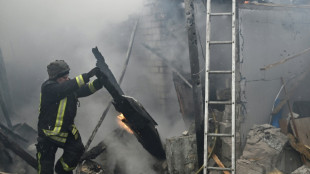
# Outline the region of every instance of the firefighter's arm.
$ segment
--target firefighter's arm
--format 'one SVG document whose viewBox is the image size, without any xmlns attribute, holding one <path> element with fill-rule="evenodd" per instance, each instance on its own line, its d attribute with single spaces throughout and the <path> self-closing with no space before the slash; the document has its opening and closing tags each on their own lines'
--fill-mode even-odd
<svg viewBox="0 0 310 174">
<path fill-rule="evenodd" d="M 94 80 L 84 85 L 76 91 L 76 94 L 78 98 L 83 97 L 89 96 L 90 95 L 94 93 L 98 90 L 102 88 L 103 85 L 101 83 L 99 79 L 95 79 L 97 80 Z"/>
<path fill-rule="evenodd" d="M 80 89 L 83 88 L 84 88 L 85 84 L 87 84 L 88 83 L 90 78 L 94 76 L 95 76 L 98 71 L 98 68 L 93 68 L 92 70 L 87 73 L 82 74 L 70 80 L 68 80 L 62 83 L 54 83 L 50 85 L 47 86 L 45 90 L 57 99 L 61 99 L 69 95 L 70 93 L 75 92 Z"/>
<path fill-rule="evenodd" d="M 72 79 L 66 81 L 62 83 L 52 83 L 46 86 L 43 90 L 45 91 L 42 91 L 51 94 L 49 95 L 55 97 L 55 100 L 58 100 L 63 98 L 67 96 L 71 93 L 74 92 L 85 85 L 89 80 L 86 74 L 82 74 Z"/>
</svg>

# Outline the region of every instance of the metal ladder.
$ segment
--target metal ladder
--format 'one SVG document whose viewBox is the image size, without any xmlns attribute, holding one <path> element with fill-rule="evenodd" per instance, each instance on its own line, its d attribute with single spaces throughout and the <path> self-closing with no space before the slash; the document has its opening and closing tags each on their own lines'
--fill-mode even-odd
<svg viewBox="0 0 310 174">
<path fill-rule="evenodd" d="M 235 89 L 235 69 L 236 53 L 235 38 L 236 38 L 235 34 L 236 6 L 236 0 L 232 0 L 232 12 L 216 13 L 211 13 L 211 0 L 207 0 L 207 6 L 206 27 L 206 63 L 205 67 L 206 72 L 205 81 L 205 111 L 204 124 L 205 128 L 204 133 L 204 174 L 209 173 L 207 172 L 212 170 L 225 171 L 229 171 L 233 174 L 236 172 L 235 167 L 235 119 L 236 121 L 235 114 L 235 106 L 236 102 Z M 208 166 L 208 137 L 231 137 L 231 144 L 232 142 L 231 151 L 231 167 L 229 168 L 212 167 Z M 229 105 L 232 107 L 231 111 L 231 133 L 227 134 L 221 133 L 211 133 L 207 130 L 209 130 L 208 119 L 209 121 L 209 113 L 208 108 L 210 104 Z M 210 82 L 209 75 L 211 74 L 217 74 L 215 75 L 223 74 L 227 74 L 231 75 L 231 101 L 209 101 L 209 86 Z M 215 44 L 231 44 L 232 48 L 232 57 L 231 61 L 232 65 L 231 70 L 210 70 L 210 46 Z M 211 18 L 216 16 L 232 16 L 232 40 L 228 41 L 210 41 L 211 25 Z"/>
</svg>

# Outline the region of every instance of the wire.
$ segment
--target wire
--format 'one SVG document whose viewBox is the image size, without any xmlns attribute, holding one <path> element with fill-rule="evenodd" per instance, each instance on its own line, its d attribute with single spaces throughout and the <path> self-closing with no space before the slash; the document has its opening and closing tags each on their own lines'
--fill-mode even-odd
<svg viewBox="0 0 310 174">
<path fill-rule="evenodd" d="M 204 167 L 204 166 L 203 164 L 195 174 L 199 174 L 202 170 Z"/>
</svg>

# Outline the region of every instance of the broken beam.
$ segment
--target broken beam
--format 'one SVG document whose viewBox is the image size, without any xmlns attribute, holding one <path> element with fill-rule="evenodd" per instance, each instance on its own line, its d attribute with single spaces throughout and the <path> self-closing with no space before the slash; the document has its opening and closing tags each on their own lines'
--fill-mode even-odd
<svg viewBox="0 0 310 174">
<path fill-rule="evenodd" d="M 9 128 L 12 128 L 12 124 L 9 116 L 9 112 L 6 104 L 4 100 L 4 98 L 1 93 L 1 89 L 0 91 L 0 106 L 2 109 L 2 111 L 4 115 L 6 121 Z"/>
<path fill-rule="evenodd" d="M 99 144 L 83 154 L 80 160 L 80 162 L 84 161 L 85 160 L 95 159 L 98 156 L 104 151 L 106 150 L 106 145 L 102 142 L 99 143 Z"/>
<path fill-rule="evenodd" d="M 290 134 L 286 135 L 288 136 L 290 145 L 297 151 L 303 155 L 309 160 L 310 160 L 310 152 L 309 148 L 302 143 L 298 142 L 292 134 Z"/>
<path fill-rule="evenodd" d="M 194 5 L 194 1 L 192 0 L 186 0 L 184 1 L 185 5 L 186 25 L 186 27 L 188 35 L 189 57 L 190 62 L 191 76 L 193 87 L 193 96 L 195 116 L 195 124 L 196 136 L 197 146 L 198 162 L 199 166 L 202 166 L 204 162 L 204 148 L 204 126 L 203 109 L 202 88 L 200 76 L 200 70 L 198 53 L 197 40 L 196 28 L 195 24 Z M 204 109 L 208 110 L 208 108 Z"/>
<path fill-rule="evenodd" d="M 126 61 L 125 61 L 123 69 L 120 77 L 118 81 L 119 85 L 121 85 L 124 76 L 128 65 L 132 49 L 134 41 L 135 35 L 137 28 L 137 27 L 139 23 L 139 17 L 138 20 L 136 22 L 132 32 L 128 48 L 126 56 Z M 88 140 L 85 146 L 85 150 L 87 150 L 89 147 L 97 132 L 103 121 L 107 114 L 109 110 L 112 105 L 112 101 L 114 100 L 110 100 L 108 105 L 105 109 L 96 126 L 92 133 L 92 134 Z"/>
<path fill-rule="evenodd" d="M 2 128 L 4 132 L 5 130 L 5 133 L 11 134 L 12 136 L 24 141 L 24 142 L 28 142 L 28 140 L 27 140 L 14 132 L 1 123 L 0 124 L 0 131 Z"/>
<path fill-rule="evenodd" d="M 219 167 L 224 168 L 225 168 L 224 164 L 221 162 L 217 155 L 213 153 L 212 156 L 212 158 L 216 163 Z M 228 171 L 223 171 L 224 174 L 230 174 L 230 172 Z M 211 152 L 211 148 L 209 146 L 208 148 L 208 152 L 210 153 Z"/>
<path fill-rule="evenodd" d="M 92 49 L 94 55 L 97 60 L 96 65 L 102 71 L 102 75 L 103 79 L 101 79 L 104 87 L 105 87 L 113 98 L 114 102 L 112 103 L 117 111 L 123 114 L 127 121 L 126 124 L 133 131 L 135 136 L 145 149 L 155 157 L 162 160 L 166 158 L 165 152 L 161 143 L 159 135 L 156 128 L 157 123 L 154 120 L 144 108 L 141 103 L 140 103 L 133 98 L 128 96 L 125 96 L 124 93 L 116 81 L 114 76 L 105 61 L 103 56 L 99 51 L 97 47 Z"/>
<path fill-rule="evenodd" d="M 281 61 L 276 62 L 272 64 L 270 64 L 262 68 L 259 69 L 262 70 L 267 70 L 277 65 L 282 64 L 301 55 L 306 53 L 310 51 L 310 48 L 308 48 L 304 50 L 294 55 L 293 55 L 281 60 Z"/>
<path fill-rule="evenodd" d="M 36 169 L 37 169 L 37 162 L 35 158 L 30 155 L 30 154 L 23 149 L 16 143 L 12 141 L 1 131 L 0 132 L 0 140 L 4 145 L 7 148 L 11 150 L 25 161 L 31 166 Z"/>
</svg>

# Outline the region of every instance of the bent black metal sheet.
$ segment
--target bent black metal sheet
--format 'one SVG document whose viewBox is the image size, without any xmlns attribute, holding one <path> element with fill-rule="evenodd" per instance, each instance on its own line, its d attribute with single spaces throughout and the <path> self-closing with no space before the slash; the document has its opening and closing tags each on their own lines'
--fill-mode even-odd
<svg viewBox="0 0 310 174">
<path fill-rule="evenodd" d="M 133 98 L 128 96 L 125 96 L 124 93 L 118 84 L 113 74 L 106 63 L 103 56 L 102 56 L 97 47 L 92 49 L 92 51 L 97 60 L 96 65 L 102 71 L 104 75 L 104 79 L 103 84 L 105 88 L 106 88 L 113 98 L 113 104 L 116 110 L 123 114 L 126 119 L 126 125 L 130 127 L 136 137 L 145 149 L 155 157 L 159 159 L 165 159 L 166 157 L 158 132 L 156 128 L 157 123 L 154 120 L 140 103 Z"/>
</svg>

